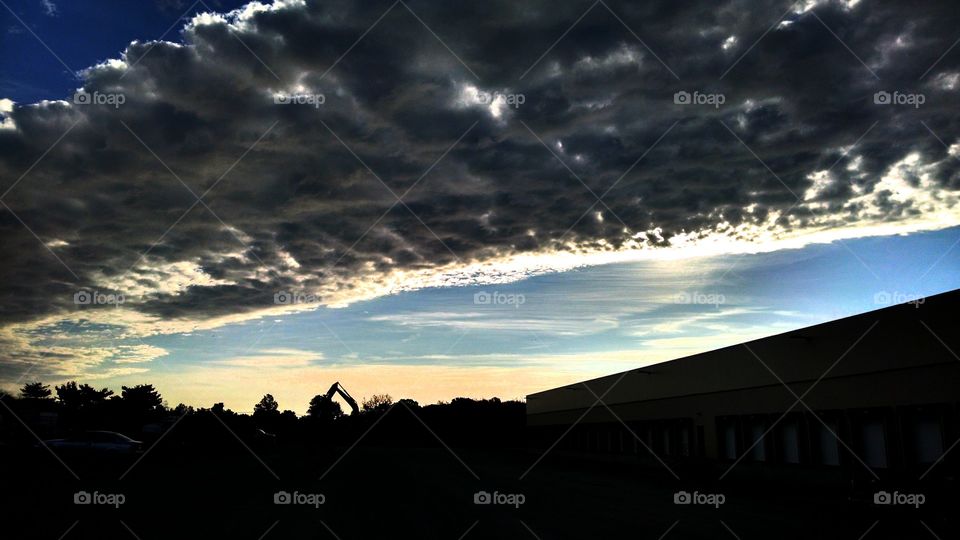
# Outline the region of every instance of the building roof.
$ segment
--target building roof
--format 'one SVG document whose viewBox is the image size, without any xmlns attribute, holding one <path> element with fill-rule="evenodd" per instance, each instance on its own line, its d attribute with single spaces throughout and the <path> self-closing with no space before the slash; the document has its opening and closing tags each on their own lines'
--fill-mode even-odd
<svg viewBox="0 0 960 540">
<path fill-rule="evenodd" d="M 734 390 L 786 383 L 801 383 L 882 371 L 901 370 L 927 365 L 960 361 L 954 351 L 960 351 L 960 333 L 956 332 L 956 319 L 960 313 L 960 289 L 909 302 L 776 335 L 528 395 L 527 414 L 534 414 L 592 407 L 599 396 L 608 405 Z"/>
</svg>

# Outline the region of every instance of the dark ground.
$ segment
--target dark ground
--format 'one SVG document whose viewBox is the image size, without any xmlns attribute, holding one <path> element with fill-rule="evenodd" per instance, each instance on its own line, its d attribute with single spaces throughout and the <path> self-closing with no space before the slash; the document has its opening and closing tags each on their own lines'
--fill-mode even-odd
<svg viewBox="0 0 960 540">
<path fill-rule="evenodd" d="M 362 446 L 309 450 L 302 446 L 247 451 L 238 440 L 230 450 L 190 452 L 162 441 L 130 469 L 137 457 L 61 456 L 80 481 L 44 449 L 5 449 L 2 458 L 3 522 L 0 537 L 14 539 L 159 538 L 338 538 L 497 539 L 688 538 L 838 538 L 851 540 L 885 538 L 958 539 L 956 506 L 930 494 L 922 508 L 876 507 L 867 501 L 850 502 L 847 489 L 786 488 L 770 482 L 722 481 L 708 486 L 676 481 L 663 470 L 631 465 L 592 462 L 551 455 L 532 468 L 522 481 L 518 479 L 540 456 L 523 450 L 494 450 Z M 719 508 L 674 504 L 673 493 L 680 490 L 725 494 L 726 502 Z M 526 501 L 521 507 L 473 504 L 475 491 L 524 494 Z M 326 500 L 321 507 L 274 504 L 274 492 L 324 493 Z M 120 507 L 74 504 L 74 492 L 122 493 L 127 500 Z M 691 478 L 691 472 L 677 469 L 680 478 Z"/>
</svg>

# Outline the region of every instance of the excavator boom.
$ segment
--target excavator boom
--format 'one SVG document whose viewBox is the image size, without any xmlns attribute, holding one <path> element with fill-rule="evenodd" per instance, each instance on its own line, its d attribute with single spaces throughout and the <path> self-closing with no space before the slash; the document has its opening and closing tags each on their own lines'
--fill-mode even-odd
<svg viewBox="0 0 960 540">
<path fill-rule="evenodd" d="M 340 395 L 343 400 L 346 401 L 351 408 L 353 414 L 359 414 L 359 409 L 358 404 L 339 382 L 335 382 L 330 388 L 326 394 L 327 399 L 332 399 L 335 393 Z"/>
</svg>

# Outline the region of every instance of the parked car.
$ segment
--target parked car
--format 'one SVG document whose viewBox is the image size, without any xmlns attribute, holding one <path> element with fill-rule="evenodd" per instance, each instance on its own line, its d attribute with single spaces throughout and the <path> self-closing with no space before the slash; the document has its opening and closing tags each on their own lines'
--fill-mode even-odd
<svg viewBox="0 0 960 540">
<path fill-rule="evenodd" d="M 54 450 L 75 451 L 84 452 L 130 454 L 143 451 L 143 443 L 132 439 L 120 433 L 107 431 L 87 431 L 67 436 L 60 439 L 53 439 L 44 441 L 45 445 Z"/>
<path fill-rule="evenodd" d="M 277 445 L 277 438 L 275 434 L 267 432 L 262 429 L 255 429 L 251 432 L 252 438 L 250 441 L 251 445 L 259 450 L 275 449 Z"/>
</svg>

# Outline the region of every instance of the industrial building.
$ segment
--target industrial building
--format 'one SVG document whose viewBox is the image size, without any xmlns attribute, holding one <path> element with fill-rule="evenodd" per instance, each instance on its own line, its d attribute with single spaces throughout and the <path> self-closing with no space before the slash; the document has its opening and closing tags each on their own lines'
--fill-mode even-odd
<svg viewBox="0 0 960 540">
<path fill-rule="evenodd" d="M 744 470 L 842 471 L 860 470 L 938 476 L 955 473 L 960 450 L 953 456 L 948 451 L 960 435 L 960 338 L 957 322 L 960 312 L 959 290 L 749 342 L 528 395 L 527 420 L 530 445 L 537 450 L 621 460 L 638 461 L 745 463 Z"/>
</svg>

